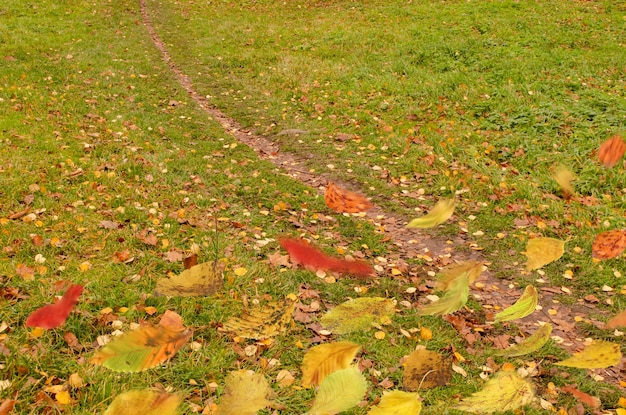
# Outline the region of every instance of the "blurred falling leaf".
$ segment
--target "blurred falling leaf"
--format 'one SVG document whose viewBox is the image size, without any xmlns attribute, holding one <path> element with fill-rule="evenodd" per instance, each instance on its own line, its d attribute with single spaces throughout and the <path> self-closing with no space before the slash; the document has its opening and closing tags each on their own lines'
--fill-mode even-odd
<svg viewBox="0 0 626 415">
<path fill-rule="evenodd" d="M 528 259 L 526 267 L 528 271 L 539 269 L 545 265 L 558 259 L 563 255 L 564 251 L 565 242 L 558 239 L 543 237 L 529 239 L 528 241 L 525 254 Z"/>
<path fill-rule="evenodd" d="M 170 311 L 164 315 L 159 326 L 147 326 L 124 334 L 116 338 L 95 353 L 90 361 L 95 364 L 101 365 L 117 372 L 137 372 L 154 367 L 170 359 L 182 346 L 186 344 L 192 333 L 183 326 L 176 317 L 181 318 L 177 314 Z"/>
<path fill-rule="evenodd" d="M 438 290 L 444 291 L 448 290 L 456 284 L 457 279 L 467 275 L 468 284 L 472 284 L 484 270 L 484 266 L 480 263 L 475 261 L 468 261 L 451 265 L 446 267 L 439 272 L 438 279 L 435 288 Z"/>
<path fill-rule="evenodd" d="M 616 315 L 607 322 L 605 327 L 608 328 L 626 327 L 626 310 L 625 310 L 620 313 Z"/>
<path fill-rule="evenodd" d="M 164 392 L 153 390 L 134 390 L 118 395 L 112 402 L 104 413 L 104 415 L 134 415 L 138 414 L 145 415 L 173 415 L 178 413 L 177 409 L 182 398 L 176 394 L 169 394 Z"/>
<path fill-rule="evenodd" d="M 579 368 L 592 369 L 605 368 L 619 364 L 622 356 L 619 344 L 609 342 L 600 340 L 594 340 L 593 343 L 588 346 L 583 350 L 575 354 L 569 358 L 559 362 L 555 363 L 555 365 Z"/>
<path fill-rule="evenodd" d="M 503 356 L 512 357 L 526 355 L 540 349 L 550 339 L 550 335 L 552 331 L 552 326 L 548 322 L 538 329 L 530 336 L 523 341 L 506 349 L 496 353 L 497 356 Z"/>
<path fill-rule="evenodd" d="M 419 315 L 441 315 L 450 314 L 462 308 L 467 302 L 469 295 L 469 282 L 470 273 L 466 272 L 463 272 L 454 279 L 446 281 L 448 288 L 440 299 L 425 306 L 416 313 Z"/>
<path fill-rule="evenodd" d="M 83 291 L 83 286 L 78 284 L 69 287 L 60 300 L 53 304 L 46 305 L 32 312 L 28 317 L 25 323 L 26 327 L 39 327 L 43 329 L 52 329 L 60 326 L 65 323 L 65 322 L 73 308 L 77 303 L 79 297 Z"/>
<path fill-rule="evenodd" d="M 509 321 L 525 317 L 531 314 L 535 311 L 538 301 L 538 294 L 536 289 L 533 285 L 528 285 L 524 292 L 516 302 L 512 305 L 495 315 L 494 322 L 498 322 Z"/>
<path fill-rule="evenodd" d="M 209 296 L 214 294 L 222 288 L 223 280 L 221 273 L 217 270 L 215 262 L 208 262 L 199 264 L 185 270 L 178 275 L 168 278 L 162 278 L 157 281 L 154 293 L 157 296 L 161 295 L 166 296 Z"/>
<path fill-rule="evenodd" d="M 426 350 L 425 347 L 414 351 L 407 357 L 404 363 L 403 386 L 405 390 L 412 391 L 417 391 L 420 389 L 429 389 L 446 385 L 450 382 L 452 375 L 452 359 L 436 352 Z"/>
<path fill-rule="evenodd" d="M 450 218 L 454 212 L 455 206 L 455 199 L 442 199 L 436 203 L 436 204 L 426 215 L 412 220 L 407 224 L 406 228 L 430 228 L 438 225 L 444 222 Z"/>
<path fill-rule="evenodd" d="M 384 392 L 379 404 L 376 406 L 371 408 L 367 415 L 420 415 L 422 404 L 418 394 L 396 390 L 393 391 Z"/>
<path fill-rule="evenodd" d="M 626 150 L 626 144 L 620 135 L 615 135 L 610 138 L 602 143 L 598 151 L 598 157 L 605 167 L 611 167 L 617 164 L 624 154 Z"/>
<path fill-rule="evenodd" d="M 354 343 L 346 341 L 322 344 L 313 347 L 304 355 L 302 366 L 302 386 L 307 387 L 313 385 L 318 385 L 332 372 L 348 367 L 356 355 L 359 351 L 361 347 Z"/>
<path fill-rule="evenodd" d="M 345 334 L 360 330 L 364 330 L 370 328 L 372 323 L 386 323 L 395 312 L 395 306 L 392 300 L 379 297 L 363 297 L 350 300 L 339 305 L 324 315 L 320 321 L 323 326 L 329 330 L 337 334 Z"/>
<path fill-rule="evenodd" d="M 475 393 L 468 397 L 462 399 L 460 403 L 452 407 L 455 409 L 478 414 L 511 411 L 528 404 L 532 402 L 534 395 L 534 389 L 531 383 L 512 371 L 499 371 L 496 375 L 486 382 L 482 390 Z"/>
<path fill-rule="evenodd" d="M 238 337 L 254 339 L 263 339 L 275 336 L 281 334 L 286 331 L 288 324 L 292 321 L 292 317 L 295 306 L 295 301 L 288 297 L 283 302 L 275 302 L 269 303 L 262 307 L 253 310 L 240 318 L 231 318 L 225 323 L 220 331 L 232 332 Z"/>
<path fill-rule="evenodd" d="M 562 392 L 568 393 L 572 395 L 578 401 L 583 403 L 591 408 L 596 409 L 600 408 L 601 404 L 602 404 L 600 399 L 596 397 L 590 395 L 577 389 L 576 387 L 572 386 L 563 386 L 558 389 Z"/>
<path fill-rule="evenodd" d="M 229 415 L 233 414 L 242 415 L 253 415 L 258 411 L 271 405 L 273 403 L 267 399 L 273 395 L 272 389 L 262 374 L 258 374 L 248 370 L 238 370 L 229 373 L 225 381 L 225 390 L 218 407 L 218 414 Z"/>
<path fill-rule="evenodd" d="M 575 195 L 575 191 L 571 183 L 573 181 L 577 178 L 567 167 L 561 165 L 554 171 L 553 178 L 557 183 L 560 187 L 563 195 L 563 198 L 568 199 Z"/>
<path fill-rule="evenodd" d="M 357 213 L 366 211 L 372 207 L 372 205 L 367 198 L 354 192 L 346 190 L 331 182 L 329 182 L 326 188 L 325 197 L 325 202 L 328 207 L 339 213 Z"/>
<path fill-rule="evenodd" d="M 598 259 L 611 259 L 620 256 L 626 248 L 626 231 L 622 230 L 613 230 L 599 233 L 595 238 L 592 245 L 592 257 Z"/>
<path fill-rule="evenodd" d="M 326 377 L 320 385 L 308 415 L 333 415 L 351 408 L 358 404 L 363 398 L 367 390 L 367 383 L 364 377 L 355 366 L 336 371 Z"/>
</svg>

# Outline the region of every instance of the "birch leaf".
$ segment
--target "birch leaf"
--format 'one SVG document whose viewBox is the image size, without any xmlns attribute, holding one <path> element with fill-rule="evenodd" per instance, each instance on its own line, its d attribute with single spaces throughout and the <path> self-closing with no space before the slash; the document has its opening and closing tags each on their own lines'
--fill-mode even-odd
<svg viewBox="0 0 626 415">
<path fill-rule="evenodd" d="M 462 275 L 450 282 L 450 288 L 444 293 L 440 299 L 427 305 L 417 312 L 418 315 L 441 315 L 450 314 L 458 310 L 464 306 L 468 300 L 469 294 L 469 290 L 468 273 L 463 273 Z"/>
<path fill-rule="evenodd" d="M 312 347 L 305 355 L 303 359 L 302 370 L 302 386 L 307 387 L 313 385 L 318 385 L 331 373 L 341 369 L 347 368 L 361 348 L 360 346 L 354 343 L 346 341 L 322 344 Z"/>
<path fill-rule="evenodd" d="M 218 407 L 218 414 L 231 415 L 229 414 L 246 415 L 252 415 L 262 409 L 271 405 L 273 403 L 267 398 L 272 396 L 273 392 L 263 375 L 255 373 L 249 370 L 237 370 L 229 373 L 225 381 L 225 391 Z"/>
<path fill-rule="evenodd" d="M 406 228 L 431 228 L 444 222 L 452 216 L 455 206 L 455 199 L 442 199 L 436 203 L 436 204 L 426 215 L 412 220 L 407 224 Z"/>
<path fill-rule="evenodd" d="M 220 331 L 232 332 L 238 337 L 254 339 L 264 339 L 276 336 L 285 332 L 289 323 L 292 321 L 292 317 L 295 306 L 295 301 L 287 297 L 284 301 L 268 303 L 263 307 L 256 308 L 240 318 L 233 317 L 226 321 Z"/>
<path fill-rule="evenodd" d="M 455 409 L 478 414 L 510 411 L 530 403 L 533 399 L 534 395 L 534 389 L 531 383 L 518 375 L 517 372 L 501 371 L 485 383 L 483 389 L 461 400 L 461 402 L 453 407 Z"/>
<path fill-rule="evenodd" d="M 537 238 L 533 238 L 528 241 L 525 254 L 527 257 L 527 262 L 526 269 L 529 271 L 538 269 L 549 263 L 550 263 L 558 259 L 563 255 L 564 251 L 565 242 L 557 239 L 544 237 L 539 237 Z"/>
<path fill-rule="evenodd" d="M 418 394 L 396 390 L 388 392 L 384 392 L 379 404 L 371 409 L 366 415 L 420 415 L 422 404 Z"/>
<path fill-rule="evenodd" d="M 622 357 L 619 344 L 599 340 L 595 340 L 593 343 L 580 352 L 576 353 L 571 357 L 560 362 L 555 363 L 555 365 L 579 368 L 590 369 L 605 368 L 619 364 Z"/>
<path fill-rule="evenodd" d="M 138 414 L 147 415 L 173 415 L 178 413 L 177 409 L 181 401 L 181 396 L 154 390 L 134 390 L 117 395 L 104 413 L 104 415 L 134 415 Z"/>
<path fill-rule="evenodd" d="M 364 376 L 360 373 L 356 367 L 352 366 L 348 368 L 336 371 L 326 377 L 320 385 L 316 397 L 307 415 L 333 415 L 351 408 L 358 404 L 364 396 L 367 390 L 367 383 Z"/>
<path fill-rule="evenodd" d="M 189 296 L 208 296 L 214 294 L 220 290 L 223 284 L 222 274 L 217 271 L 214 261 L 195 265 L 177 275 L 170 278 L 162 278 L 157 281 L 154 293 L 155 295 L 188 297 Z"/>
<path fill-rule="evenodd" d="M 531 314 L 535 311 L 538 301 L 538 294 L 536 288 L 529 284 L 525 289 L 524 293 L 521 296 L 515 303 L 495 315 L 495 322 L 509 321 L 525 317 Z"/>
<path fill-rule="evenodd" d="M 323 326 L 329 330 L 337 334 L 345 334 L 360 330 L 364 330 L 370 328 L 372 323 L 386 323 L 395 312 L 395 305 L 391 300 L 379 297 L 363 297 L 350 300 L 335 307 L 322 317 L 320 321 Z"/>
<path fill-rule="evenodd" d="M 495 354 L 501 356 L 512 357 L 526 355 L 538 350 L 550 339 L 550 335 L 552 331 L 552 326 L 548 322 L 538 329 L 530 336 L 523 341 Z"/>
</svg>

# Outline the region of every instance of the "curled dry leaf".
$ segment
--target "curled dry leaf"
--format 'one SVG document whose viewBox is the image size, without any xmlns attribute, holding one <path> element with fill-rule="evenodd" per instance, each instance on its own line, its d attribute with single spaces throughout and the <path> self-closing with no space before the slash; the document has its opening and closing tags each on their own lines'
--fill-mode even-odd
<svg viewBox="0 0 626 415">
<path fill-rule="evenodd" d="M 598 157 L 605 167 L 611 167 L 617 164 L 624 154 L 626 150 L 626 144 L 620 135 L 615 135 L 602 143 L 598 151 Z"/>
<path fill-rule="evenodd" d="M 358 213 L 366 211 L 372 207 L 372 205 L 367 198 L 354 192 L 344 189 L 333 183 L 329 182 L 326 189 L 325 196 L 325 202 L 328 207 L 339 213 Z"/>
<path fill-rule="evenodd" d="M 620 256 L 626 247 L 626 231 L 622 230 L 613 230 L 599 233 L 595 238 L 592 245 L 592 257 L 598 259 L 610 259 Z"/>
</svg>

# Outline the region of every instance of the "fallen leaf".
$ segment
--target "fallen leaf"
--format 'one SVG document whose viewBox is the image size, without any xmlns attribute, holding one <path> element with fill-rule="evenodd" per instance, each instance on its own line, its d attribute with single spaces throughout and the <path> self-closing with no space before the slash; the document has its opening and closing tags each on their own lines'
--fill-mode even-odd
<svg viewBox="0 0 626 415">
<path fill-rule="evenodd" d="M 420 389 L 429 389 L 446 385 L 450 382 L 452 375 L 451 364 L 452 366 L 452 359 L 441 354 L 421 348 L 414 351 L 408 356 L 404 362 L 403 386 L 406 391 L 417 391 Z"/>
<path fill-rule="evenodd" d="M 333 415 L 351 408 L 358 404 L 361 401 L 367 390 L 367 383 L 364 376 L 353 366 L 348 368 L 336 371 L 326 377 L 320 385 L 308 415 Z"/>
<path fill-rule="evenodd" d="M 273 395 L 271 388 L 263 375 L 255 373 L 249 370 L 238 370 L 229 373 L 225 381 L 225 389 L 218 407 L 218 414 L 231 415 L 229 414 L 246 415 L 252 415 L 262 409 L 271 405 L 273 403 L 267 399 Z"/>
<path fill-rule="evenodd" d="M 324 315 L 320 321 L 325 328 L 337 334 L 345 334 L 370 328 L 373 323 L 383 323 L 389 320 L 391 316 L 395 313 L 395 307 L 394 302 L 386 298 L 376 297 L 363 297 L 350 300 L 337 306 Z"/>
<path fill-rule="evenodd" d="M 619 364 L 622 356 L 620 349 L 620 345 L 618 344 L 600 340 L 595 340 L 583 350 L 575 354 L 569 358 L 559 362 L 554 365 L 590 369 L 605 368 Z"/>
<path fill-rule="evenodd" d="M 60 326 L 65 322 L 71 311 L 78 301 L 78 298 L 83 291 L 83 285 L 71 285 L 61 299 L 57 303 L 44 306 L 31 313 L 27 319 L 25 325 L 28 327 L 38 327 L 44 329 L 52 329 Z"/>
<path fill-rule="evenodd" d="M 564 251 L 565 242 L 557 239 L 544 237 L 539 237 L 528 240 L 525 254 L 528 259 L 526 269 L 529 271 L 541 268 L 541 267 L 558 259 L 563 255 Z"/>
<path fill-rule="evenodd" d="M 516 372 L 506 371 L 500 371 L 485 383 L 483 389 L 461 400 L 461 402 L 453 407 L 455 409 L 478 414 L 511 411 L 528 404 L 532 402 L 535 394 L 534 389 L 531 383 L 518 375 Z"/>
<path fill-rule="evenodd" d="M 525 289 L 525 291 L 515 303 L 495 315 L 494 322 L 498 322 L 509 321 L 525 317 L 531 314 L 535 311 L 538 301 L 538 294 L 536 288 L 529 284 Z"/>
<path fill-rule="evenodd" d="M 313 347 L 304 355 L 302 366 L 302 386 L 306 387 L 314 385 L 318 385 L 332 372 L 348 367 L 361 348 L 358 344 L 347 341 L 321 344 Z"/>
<path fill-rule="evenodd" d="M 494 353 L 498 356 L 514 357 L 529 354 L 539 349 L 545 345 L 550 338 L 552 328 L 551 324 L 547 323 L 538 329 L 530 336 L 523 341 L 504 350 Z"/>
<path fill-rule="evenodd" d="M 444 222 L 450 218 L 454 212 L 455 206 L 455 199 L 442 199 L 436 203 L 436 204 L 426 215 L 412 220 L 407 224 L 406 228 L 430 228 L 438 225 Z"/>
<path fill-rule="evenodd" d="M 189 269 L 194 266 L 198 264 L 198 255 L 194 253 L 188 256 L 183 259 L 183 264 L 185 269 Z"/>
<path fill-rule="evenodd" d="M 574 397 L 579 401 L 593 409 L 599 409 L 602 403 L 600 399 L 596 397 L 590 395 L 579 390 L 573 386 L 563 386 L 559 388 L 560 391 L 571 394 Z"/>
<path fill-rule="evenodd" d="M 625 310 L 620 313 L 616 315 L 607 322 L 605 327 L 608 328 L 626 327 L 626 310 Z"/>
<path fill-rule="evenodd" d="M 107 220 L 103 220 L 97 225 L 100 227 L 106 229 L 116 229 L 120 228 L 120 224 L 116 222 Z"/>
<path fill-rule="evenodd" d="M 469 282 L 470 273 L 467 272 L 463 272 L 454 279 L 448 280 L 445 284 L 448 288 L 439 300 L 438 300 L 426 305 L 417 312 L 418 315 L 443 315 L 450 314 L 460 309 L 467 303 L 469 295 Z"/>
<path fill-rule="evenodd" d="M 421 411 L 422 405 L 419 395 L 415 393 L 393 390 L 395 391 L 384 392 L 378 405 L 371 408 L 367 415 L 419 415 Z"/>
<path fill-rule="evenodd" d="M 454 286 L 459 278 L 466 276 L 468 284 L 473 284 L 483 271 L 484 267 L 481 263 L 474 261 L 468 261 L 450 265 L 441 270 L 438 275 L 438 279 L 435 288 L 438 290 L 444 291 L 448 290 Z"/>
<path fill-rule="evenodd" d="M 295 306 L 295 301 L 287 297 L 284 301 L 269 303 L 264 306 L 253 310 L 240 318 L 231 318 L 224 323 L 220 331 L 232 332 L 238 337 L 254 339 L 264 339 L 276 336 L 285 332 L 289 323 L 292 321 L 292 317 Z"/>
<path fill-rule="evenodd" d="M 177 409 L 181 401 L 181 397 L 176 394 L 169 394 L 161 391 L 151 390 L 134 390 L 117 395 L 104 413 L 104 415 L 134 415 L 138 414 L 145 415 L 173 415 L 178 413 Z"/>
<path fill-rule="evenodd" d="M 617 164 L 624 154 L 626 150 L 626 144 L 620 135 L 615 135 L 610 138 L 602 143 L 598 151 L 598 157 L 605 167 L 611 167 Z"/>
<path fill-rule="evenodd" d="M 620 256 L 626 248 L 626 231 L 622 230 L 613 230 L 599 233 L 595 238 L 592 245 L 592 257 L 598 259 L 611 259 Z"/>
<path fill-rule="evenodd" d="M 5 399 L 0 405 L 0 415 L 8 415 L 13 409 L 17 401 L 12 399 Z"/>
<path fill-rule="evenodd" d="M 223 284 L 223 278 L 220 272 L 216 268 L 215 262 L 208 262 L 199 264 L 185 270 L 178 275 L 173 276 L 169 278 L 162 278 L 157 281 L 154 293 L 157 296 L 179 296 L 183 297 L 194 296 L 209 296 L 214 294 L 222 288 Z"/>
<path fill-rule="evenodd" d="M 354 192 L 342 188 L 331 182 L 329 182 L 326 188 L 325 195 L 325 202 L 328 207 L 339 213 L 357 213 L 366 211 L 372 207 L 372 205 L 367 198 Z"/>
</svg>

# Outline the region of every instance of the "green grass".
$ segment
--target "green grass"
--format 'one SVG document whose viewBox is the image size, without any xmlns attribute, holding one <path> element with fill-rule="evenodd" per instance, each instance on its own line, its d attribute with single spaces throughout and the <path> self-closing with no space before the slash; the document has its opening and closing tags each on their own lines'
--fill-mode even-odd
<svg viewBox="0 0 626 415">
<path fill-rule="evenodd" d="M 267 256 L 280 250 L 274 241 L 262 246 L 257 240 L 304 233 L 330 252 L 338 246 L 364 252 L 369 263 L 379 256 L 393 258 L 394 249 L 369 222 L 330 213 L 316 192 L 282 174 L 226 133 L 195 105 L 178 84 L 144 30 L 135 1 L 105 2 L 69 0 L 31 4 L 16 1 L 0 7 L 0 232 L 0 288 L 3 295 L 0 320 L 9 326 L 0 335 L 0 380 L 11 380 L 0 399 L 18 396 L 15 413 L 102 413 L 114 397 L 126 390 L 160 385 L 184 394 L 184 414 L 219 400 L 226 374 L 239 366 L 261 372 L 272 382 L 279 368 L 262 370 L 261 359 L 275 358 L 296 375 L 312 334 L 299 322 L 257 358 L 243 359 L 216 326 L 242 313 L 242 298 L 264 302 L 283 298 L 304 283 L 321 292 L 323 310 L 358 295 L 353 287 L 366 286 L 368 294 L 416 302 L 405 288 L 424 283 L 422 274 L 412 280 L 385 276 L 371 283 L 346 279 L 328 285 L 308 271 L 295 269 L 278 272 L 268 265 Z M 335 2 L 180 2 L 148 0 L 148 11 L 176 64 L 191 77 L 198 92 L 230 116 L 308 160 L 308 167 L 357 184 L 383 208 L 410 217 L 434 204 L 437 199 L 462 191 L 454 220 L 431 232 L 453 237 L 464 226 L 483 249 L 494 275 L 523 284 L 538 276 L 521 273 L 525 240 L 538 234 L 567 240 L 565 257 L 545 268 L 547 280 L 554 286 L 568 285 L 574 293 L 564 303 L 594 293 L 609 314 L 625 308 L 624 293 L 610 296 L 600 290 L 606 284 L 619 291 L 626 283 L 615 277 L 623 258 L 599 264 L 590 259 L 591 240 L 601 230 L 626 227 L 623 164 L 607 170 L 594 161 L 593 152 L 608 135 L 626 130 L 624 8 L 610 2 L 477 3 Z M 402 383 L 400 359 L 420 343 L 432 350 L 453 346 L 466 358 L 467 379 L 455 374 L 450 386 L 422 392 L 425 413 L 453 413 L 449 403 L 482 388 L 479 373 L 494 349 L 486 339 L 474 345 L 477 354 L 468 353 L 458 333 L 438 318 L 420 318 L 400 307 L 383 340 L 374 340 L 372 331 L 344 337 L 365 346 L 360 359 L 369 359 L 380 375 L 366 371 L 368 377 Z M 119 320 L 124 331 L 137 322 L 155 323 L 166 309 L 179 312 L 201 349 L 183 348 L 170 363 L 138 374 L 117 374 L 88 363 L 100 336 L 111 334 L 111 320 Z M 183 271 L 182 263 L 166 261 L 169 250 L 191 251 L 193 243 L 201 246 L 200 261 L 221 260 L 227 281 L 223 292 L 212 298 L 152 298 L 156 279 Z M 23 325 L 27 315 L 59 294 L 58 283 L 69 281 L 86 285 L 80 304 L 64 326 L 35 339 Z M 601 397 L 605 409 L 615 408 L 620 392 L 578 370 L 555 369 L 551 364 L 567 354 L 552 342 L 535 357 L 547 371 L 537 380 L 540 396 L 548 383 L 578 385 L 581 390 Z M 578 175 L 575 187 L 580 196 L 598 200 L 590 204 L 562 200 L 550 175 L 556 164 L 564 164 Z M 286 414 L 307 411 L 314 392 L 273 385 Z M 84 386 L 70 389 L 72 404 L 60 407 L 46 387 L 65 383 L 76 372 L 84 379 Z M 429 326 L 436 335 L 430 342 L 405 338 L 399 330 Z M 146 228 L 157 234 L 157 245 L 144 244 L 136 235 Z M 584 332 L 595 338 L 613 338 L 608 332 L 585 326 Z M 290 127 L 311 131 L 297 138 L 277 133 Z M 16 272 L 20 264 L 35 268 L 33 278 L 24 278 Z M 115 263 L 114 254 L 127 249 L 134 261 Z M 572 407 L 574 400 L 561 393 L 554 406 Z M 76 335 L 81 346 L 71 347 L 63 337 L 67 331 Z M 370 404 L 383 393 L 380 386 L 367 391 Z M 120 223 L 119 230 L 101 227 L 102 220 Z M 514 220 L 528 218 L 530 227 L 517 228 Z M 567 268 L 575 270 L 572 282 L 561 277 Z M 416 258 L 403 258 L 412 267 L 424 265 Z M 23 219 L 6 218 L 29 207 Z M 353 134 L 355 139 L 337 140 L 337 133 Z M 316 214 L 336 217 L 336 221 L 320 221 Z M 33 234 L 43 237 L 43 245 L 32 244 Z M 150 317 L 144 307 L 155 306 L 158 313 Z M 249 269 L 245 276 L 234 275 L 237 267 Z M 346 413 L 365 414 L 368 408 L 356 408 Z M 274 211 L 280 200 L 290 209 Z M 210 392 L 209 382 L 217 382 L 218 392 Z M 100 312 L 111 307 L 110 319 Z M 18 298 L 7 293 L 18 288 Z M 525 413 L 543 413 L 530 407 Z"/>
</svg>

